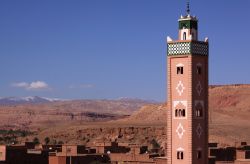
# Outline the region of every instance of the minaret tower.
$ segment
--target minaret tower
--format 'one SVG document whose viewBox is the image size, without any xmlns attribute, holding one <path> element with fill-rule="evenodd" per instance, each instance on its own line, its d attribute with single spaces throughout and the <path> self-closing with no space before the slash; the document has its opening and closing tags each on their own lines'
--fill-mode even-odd
<svg viewBox="0 0 250 164">
<path fill-rule="evenodd" d="M 167 39 L 168 53 L 167 51 L 168 83 L 168 99 L 167 132 L 167 164 L 208 164 L 208 49 L 208 40 L 206 37 L 205 41 L 198 41 L 198 19 L 194 16 L 190 16 L 189 2 L 187 5 L 187 12 L 185 16 L 181 16 L 179 20 L 179 31 L 178 40 L 174 41 L 169 37 Z"/>
</svg>

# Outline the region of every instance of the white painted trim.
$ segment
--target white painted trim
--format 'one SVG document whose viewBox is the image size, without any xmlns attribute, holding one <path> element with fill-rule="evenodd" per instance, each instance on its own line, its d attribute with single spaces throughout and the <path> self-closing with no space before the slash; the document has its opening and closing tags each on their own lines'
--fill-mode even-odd
<svg viewBox="0 0 250 164">
<path fill-rule="evenodd" d="M 180 63 L 175 66 L 177 67 L 184 67 L 184 64 Z"/>
<path fill-rule="evenodd" d="M 180 147 L 175 150 L 179 151 L 184 151 L 184 148 Z"/>
<path fill-rule="evenodd" d="M 176 100 L 178 101 L 173 101 L 174 107 L 174 108 L 180 103 L 186 107 L 187 109 L 187 100 Z"/>
<path fill-rule="evenodd" d="M 170 42 L 174 40 L 169 36 L 167 36 L 167 42 Z"/>
</svg>

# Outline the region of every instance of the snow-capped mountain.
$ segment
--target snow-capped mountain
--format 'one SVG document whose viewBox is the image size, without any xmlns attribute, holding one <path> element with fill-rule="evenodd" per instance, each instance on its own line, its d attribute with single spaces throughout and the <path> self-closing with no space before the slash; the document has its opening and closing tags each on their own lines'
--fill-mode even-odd
<svg viewBox="0 0 250 164">
<path fill-rule="evenodd" d="M 0 105 L 10 105 L 27 104 L 32 104 L 47 103 L 51 102 L 60 101 L 60 99 L 54 99 L 42 97 L 34 96 L 30 96 L 26 97 L 6 97 L 0 98 Z"/>
<path fill-rule="evenodd" d="M 143 102 L 155 104 L 160 103 L 160 102 L 154 100 L 150 100 L 137 98 L 124 97 L 120 97 L 115 100 L 121 101 L 123 101 L 127 102 L 125 101 L 132 102 L 132 101 L 139 102 Z"/>
</svg>

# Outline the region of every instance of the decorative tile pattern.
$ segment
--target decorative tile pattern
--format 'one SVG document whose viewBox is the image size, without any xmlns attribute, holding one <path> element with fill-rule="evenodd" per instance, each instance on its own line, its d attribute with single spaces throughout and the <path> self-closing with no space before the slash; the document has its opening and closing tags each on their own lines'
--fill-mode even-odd
<svg viewBox="0 0 250 164">
<path fill-rule="evenodd" d="M 204 42 L 176 42 L 172 43 L 168 43 L 168 55 L 185 55 L 185 54 L 200 55 L 207 56 L 209 51 L 208 44 Z"/>
<path fill-rule="evenodd" d="M 184 91 L 185 88 L 182 82 L 180 80 L 179 83 L 177 85 L 176 89 L 179 95 L 180 97 Z"/>
<path fill-rule="evenodd" d="M 208 55 L 208 45 L 207 44 L 193 43 L 191 45 L 191 50 L 192 54 L 207 55 Z"/>
<path fill-rule="evenodd" d="M 180 122 L 176 130 L 176 132 L 179 138 L 182 139 L 182 137 L 184 134 L 185 130 Z"/>
<path fill-rule="evenodd" d="M 172 43 L 170 44 L 169 42 L 168 47 L 168 55 L 172 55 L 185 54 L 190 54 L 191 52 L 191 43 L 189 42 L 185 43 L 181 42 L 182 43 Z"/>
<path fill-rule="evenodd" d="M 203 130 L 200 124 L 201 123 L 199 123 L 196 129 L 196 131 L 198 138 L 200 138 L 202 134 Z"/>
</svg>

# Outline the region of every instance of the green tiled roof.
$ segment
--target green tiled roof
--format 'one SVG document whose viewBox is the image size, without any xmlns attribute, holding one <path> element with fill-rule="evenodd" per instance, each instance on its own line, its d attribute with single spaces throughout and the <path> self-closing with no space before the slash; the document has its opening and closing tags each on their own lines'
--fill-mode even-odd
<svg viewBox="0 0 250 164">
<path fill-rule="evenodd" d="M 198 29 L 198 25 L 197 21 L 193 20 L 180 20 L 179 23 L 179 29 L 187 28 L 188 29 L 196 29 L 197 30 Z"/>
</svg>

